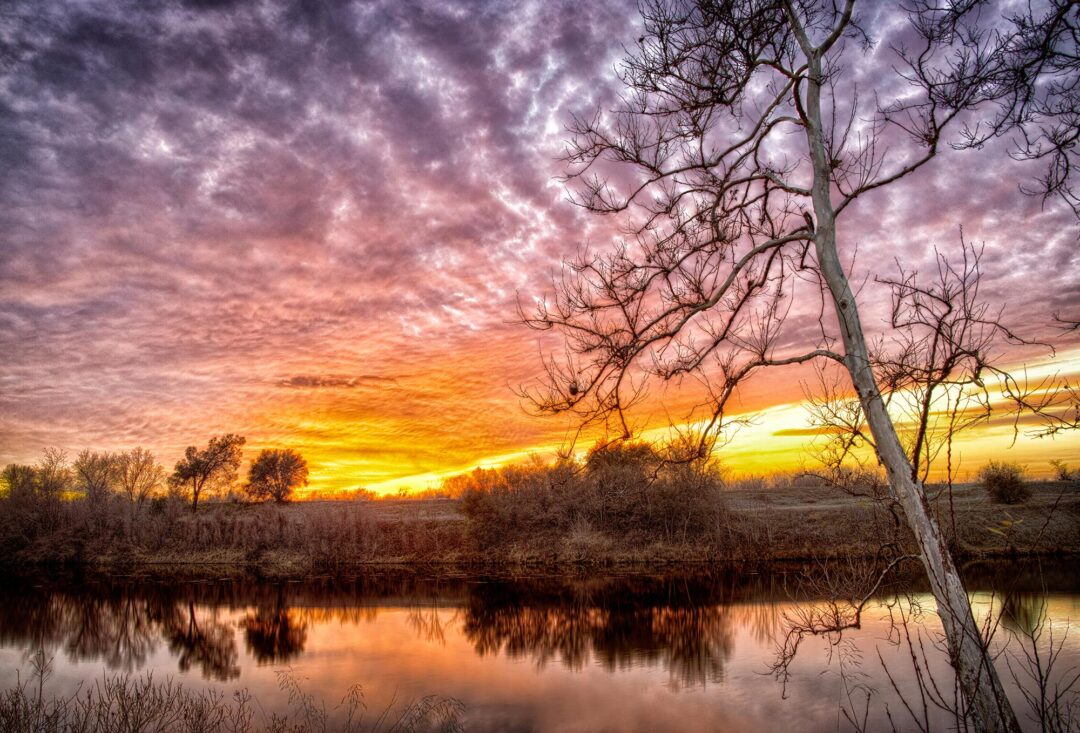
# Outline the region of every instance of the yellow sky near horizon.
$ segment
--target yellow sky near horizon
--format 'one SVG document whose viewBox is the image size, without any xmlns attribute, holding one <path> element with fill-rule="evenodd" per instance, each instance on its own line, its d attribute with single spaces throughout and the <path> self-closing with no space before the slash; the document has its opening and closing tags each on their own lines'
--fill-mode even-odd
<svg viewBox="0 0 1080 733">
<path fill-rule="evenodd" d="M 730 441 L 718 450 L 717 457 L 733 477 L 778 473 L 814 468 L 813 451 L 816 435 L 809 422 L 809 415 L 802 401 L 793 401 L 732 415 L 731 418 L 746 418 L 748 422 L 737 430 Z M 982 465 L 992 459 L 1020 463 L 1031 477 L 1050 477 L 1054 472 L 1049 460 L 1056 459 L 1080 465 L 1080 431 L 1065 432 L 1053 437 L 1032 436 L 1034 425 L 1023 421 L 1015 431 L 1011 417 L 1003 415 L 958 434 L 953 447 L 953 477 L 961 481 L 972 478 Z M 380 495 L 437 489 L 444 479 L 477 468 L 493 468 L 530 460 L 553 460 L 567 442 L 550 441 L 524 447 L 519 450 L 488 455 L 472 460 L 454 462 L 452 458 L 444 468 L 389 475 L 384 479 L 366 483 L 362 487 Z M 303 494 L 308 497 L 362 488 L 349 477 L 360 467 L 346 454 L 314 458 L 311 484 Z M 1027 379 L 1032 383 L 1054 376 L 1075 381 L 1080 372 L 1080 353 L 1079 349 L 1059 354 L 1055 359 L 1027 366 Z M 656 441 L 670 436 L 670 429 L 666 423 L 659 426 L 648 426 L 639 434 L 643 440 Z M 940 460 L 930 473 L 933 480 L 944 478 L 945 468 Z M 582 454 L 592 444 L 592 440 L 580 440 L 573 448 Z M 381 466 L 382 470 L 392 472 L 392 466 Z M 530 418 L 542 422 L 544 418 Z"/>
</svg>

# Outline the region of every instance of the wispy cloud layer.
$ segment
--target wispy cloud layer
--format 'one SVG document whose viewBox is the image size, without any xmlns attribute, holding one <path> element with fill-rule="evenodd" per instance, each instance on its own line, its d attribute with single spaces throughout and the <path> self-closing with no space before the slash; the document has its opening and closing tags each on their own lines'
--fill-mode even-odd
<svg viewBox="0 0 1080 733">
<path fill-rule="evenodd" d="M 565 426 L 526 416 L 511 389 L 537 373 L 536 336 L 514 324 L 516 299 L 542 292 L 562 259 L 587 242 L 604 242 L 611 230 L 565 203 L 559 158 L 570 116 L 612 104 L 619 87 L 612 68 L 638 33 L 636 11 L 625 2 L 387 2 L 348 3 L 86 2 L 9 4 L 0 18 L 0 461 L 32 459 L 43 446 L 152 446 L 164 460 L 218 432 L 244 432 L 252 445 L 297 444 L 313 458 L 313 479 L 336 489 L 444 469 L 561 440 Z M 956 158 L 860 205 L 844 248 L 871 272 L 896 256 L 913 265 L 930 262 L 929 245 L 955 243 L 957 226 L 987 245 L 987 289 L 1022 322 L 1039 325 L 1080 302 L 1075 222 L 1052 205 L 1045 210 L 1017 193 L 1019 170 L 1004 157 Z M 798 397 L 797 382 L 748 392 L 749 407 Z"/>
</svg>

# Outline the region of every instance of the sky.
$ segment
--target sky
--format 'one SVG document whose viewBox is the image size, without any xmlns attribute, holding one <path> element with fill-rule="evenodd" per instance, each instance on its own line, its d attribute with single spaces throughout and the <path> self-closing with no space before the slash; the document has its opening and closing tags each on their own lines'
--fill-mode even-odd
<svg viewBox="0 0 1080 733">
<path fill-rule="evenodd" d="M 594 217 L 568 203 L 563 156 L 571 116 L 613 106 L 620 90 L 616 67 L 641 30 L 636 6 L 628 2 L 495 1 L 363 2 L 6 2 L 0 18 L 0 462 L 33 462 L 46 446 L 77 450 L 148 447 L 168 466 L 189 446 L 229 431 L 247 436 L 249 454 L 266 447 L 297 447 L 311 464 L 311 490 L 428 488 L 444 476 L 565 446 L 570 422 L 531 415 L 516 393 L 541 375 L 537 334 L 517 324 L 517 304 L 548 293 L 565 257 L 610 242 L 619 223 Z M 1080 311 L 1078 224 L 1066 206 L 1022 196 L 1018 185 L 1038 171 L 1010 160 L 1003 142 L 964 155 L 948 151 L 920 174 L 863 198 L 847 213 L 839 247 L 863 275 L 879 273 L 897 261 L 914 268 L 932 263 L 932 247 L 957 247 L 959 231 L 985 246 L 983 293 L 1022 335 L 1056 342 L 1052 372 L 1080 373 L 1080 340 L 1053 329 L 1052 316 Z M 731 444 L 728 464 L 756 471 L 793 467 L 802 460 L 802 441 L 776 442 L 799 433 L 803 373 L 788 370 L 759 378 L 742 392 L 735 410 L 760 413 L 750 439 Z M 855 67 L 864 85 L 888 86 L 888 42 L 904 25 L 870 11 L 875 45 Z M 1050 457 L 1080 459 L 1080 442 L 1067 437 L 1051 443 L 1022 441 L 1014 454 L 1040 472 Z M 653 390 L 637 424 L 654 428 L 686 400 L 673 385 Z M 870 280 L 859 296 L 869 331 L 881 330 L 886 299 Z M 970 464 L 1011 444 L 994 430 L 969 441 Z M 1001 351 L 1003 362 L 1048 364 L 1048 350 Z"/>
</svg>

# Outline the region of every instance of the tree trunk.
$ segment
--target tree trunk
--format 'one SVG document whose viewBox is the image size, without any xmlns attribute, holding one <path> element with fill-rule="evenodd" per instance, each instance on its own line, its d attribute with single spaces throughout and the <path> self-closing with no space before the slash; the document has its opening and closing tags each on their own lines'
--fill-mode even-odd
<svg viewBox="0 0 1080 733">
<path fill-rule="evenodd" d="M 912 465 L 900 442 L 873 375 L 867 346 L 853 295 L 837 252 L 834 210 L 831 201 L 831 167 L 823 137 L 820 93 L 821 65 L 820 57 L 809 58 L 809 78 L 806 97 L 807 135 L 813 167 L 812 195 L 816 219 L 814 242 L 820 268 L 833 299 L 845 349 L 844 361 L 866 415 L 879 458 L 887 472 L 890 491 L 903 510 L 906 522 L 914 535 L 929 579 L 946 638 L 951 663 L 957 673 L 963 695 L 977 729 L 981 731 L 1020 731 L 1019 726 L 973 616 L 969 599 L 942 534 L 929 506 L 923 485 L 917 479 Z"/>
</svg>

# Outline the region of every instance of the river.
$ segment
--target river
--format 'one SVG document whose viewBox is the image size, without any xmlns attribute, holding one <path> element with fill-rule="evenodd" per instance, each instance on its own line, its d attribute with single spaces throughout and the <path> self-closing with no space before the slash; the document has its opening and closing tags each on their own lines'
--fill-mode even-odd
<svg viewBox="0 0 1080 733">
<path fill-rule="evenodd" d="M 953 680 L 939 647 L 940 631 L 933 602 L 917 575 L 889 582 L 864 607 L 856 625 L 839 633 L 815 633 L 823 622 L 854 623 L 853 605 L 837 599 L 861 598 L 876 577 L 870 566 L 780 567 L 761 572 L 544 573 L 486 574 L 405 571 L 287 581 L 229 578 L 202 580 L 62 576 L 6 579 L 0 592 L 0 685 L 9 688 L 30 677 L 36 652 L 49 661 L 46 693 L 65 696 L 119 673 L 175 680 L 190 689 L 247 690 L 256 702 L 257 724 L 291 708 L 283 682 L 290 682 L 325 706 L 332 721 L 345 713 L 337 706 L 352 685 L 360 685 L 371 722 L 387 709 L 391 719 L 409 704 L 428 696 L 451 701 L 467 731 L 718 731 L 889 729 L 916 729 L 913 718 L 935 729 L 948 729 L 953 719 L 932 700 L 953 703 Z M 1034 565 L 990 565 L 965 571 L 978 617 L 992 630 L 999 668 L 1026 730 L 1039 729 L 1015 680 L 1034 690 L 1027 673 L 1035 653 L 1043 669 L 1054 652 L 1051 683 L 1080 664 L 1080 635 L 1068 627 L 1080 614 L 1080 581 L 1070 563 Z"/>
</svg>

